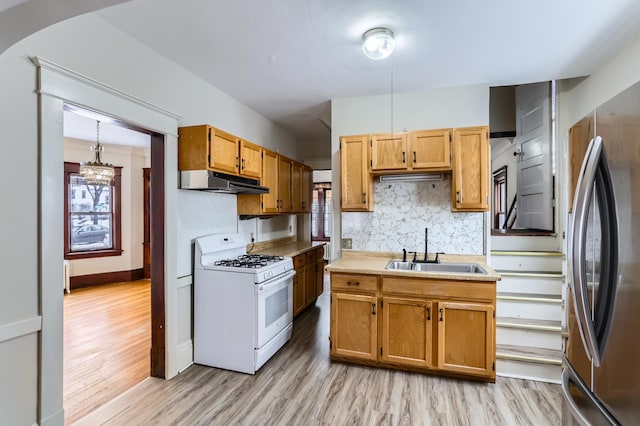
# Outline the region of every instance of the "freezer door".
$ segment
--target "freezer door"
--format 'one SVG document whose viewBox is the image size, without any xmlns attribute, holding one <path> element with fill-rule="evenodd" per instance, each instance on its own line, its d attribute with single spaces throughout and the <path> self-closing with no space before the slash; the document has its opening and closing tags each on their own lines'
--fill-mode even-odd
<svg viewBox="0 0 640 426">
<path fill-rule="evenodd" d="M 565 359 L 562 377 L 562 389 L 564 396 L 562 416 L 562 425 L 601 426 L 620 425 L 592 393 L 587 385 L 582 381 L 573 368 L 570 362 Z"/>
</svg>

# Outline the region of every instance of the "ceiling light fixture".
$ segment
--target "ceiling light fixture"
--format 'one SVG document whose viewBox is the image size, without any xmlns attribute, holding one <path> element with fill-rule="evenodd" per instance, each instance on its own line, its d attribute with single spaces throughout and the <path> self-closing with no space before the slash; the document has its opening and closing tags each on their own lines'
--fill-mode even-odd
<svg viewBox="0 0 640 426">
<path fill-rule="evenodd" d="M 96 185 L 109 185 L 115 175 L 115 171 L 113 165 L 104 163 L 101 160 L 101 153 L 104 149 L 104 146 L 99 143 L 99 135 L 100 121 L 97 121 L 97 129 L 96 144 L 91 146 L 91 148 L 94 152 L 94 159 L 90 162 L 82 162 L 81 164 L 79 173 L 85 180 L 87 184 Z"/>
<path fill-rule="evenodd" d="M 367 57 L 374 60 L 380 60 L 389 57 L 392 53 L 395 47 L 395 42 L 393 32 L 387 28 L 374 28 L 365 32 L 362 37 L 363 39 L 362 50 Z"/>
</svg>

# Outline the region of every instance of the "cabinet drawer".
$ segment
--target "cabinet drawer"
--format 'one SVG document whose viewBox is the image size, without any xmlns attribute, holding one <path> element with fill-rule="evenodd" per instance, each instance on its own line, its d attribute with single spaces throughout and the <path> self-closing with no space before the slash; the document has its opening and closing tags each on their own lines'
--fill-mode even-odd
<svg viewBox="0 0 640 426">
<path fill-rule="evenodd" d="M 377 276 L 353 274 L 343 274 L 333 273 L 331 276 L 331 290 L 346 290 L 375 293 L 377 290 Z"/>
<path fill-rule="evenodd" d="M 495 303 L 495 299 L 496 289 L 495 282 L 452 281 L 446 280 L 422 279 L 391 277 L 383 277 L 382 282 L 381 289 L 384 294 L 393 294 L 444 299 L 454 299 L 475 300 L 483 302 Z"/>
<path fill-rule="evenodd" d="M 293 259 L 294 269 L 298 270 L 300 268 L 304 267 L 305 262 L 306 264 L 305 254 L 300 254 L 302 255 L 295 256 Z"/>
</svg>

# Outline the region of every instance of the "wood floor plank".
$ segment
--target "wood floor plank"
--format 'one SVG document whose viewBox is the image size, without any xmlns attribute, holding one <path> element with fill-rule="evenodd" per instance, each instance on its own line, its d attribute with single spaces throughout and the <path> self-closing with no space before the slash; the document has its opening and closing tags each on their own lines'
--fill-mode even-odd
<svg viewBox="0 0 640 426">
<path fill-rule="evenodd" d="M 63 403 L 65 411 L 65 424 L 70 424 L 86 415 L 148 377 L 150 370 L 150 280 L 140 280 L 135 282 L 117 283 L 78 289 L 64 296 L 64 352 Z"/>
<path fill-rule="evenodd" d="M 287 344 L 253 376 L 198 365 L 194 365 L 170 381 L 148 378 L 125 393 L 78 422 L 79 425 L 130 425 L 134 424 L 177 425 L 334 425 L 338 424 L 373 425 L 542 425 L 559 424 L 562 398 L 559 385 L 499 377 L 494 384 L 333 362 L 329 361 L 329 292 L 319 297 L 316 304 L 295 319 L 292 341 Z"/>
</svg>

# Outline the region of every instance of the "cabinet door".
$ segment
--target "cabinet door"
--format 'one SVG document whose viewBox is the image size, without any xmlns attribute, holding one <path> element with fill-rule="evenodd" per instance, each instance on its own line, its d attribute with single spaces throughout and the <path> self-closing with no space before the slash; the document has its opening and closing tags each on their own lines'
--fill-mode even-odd
<svg viewBox="0 0 640 426">
<path fill-rule="evenodd" d="M 244 140 L 240 140 L 240 174 L 249 177 L 259 179 L 261 178 L 261 172 L 262 166 L 261 153 L 262 149 L 260 146 Z"/>
<path fill-rule="evenodd" d="M 210 142 L 210 152 L 209 164 L 210 168 L 237 175 L 239 172 L 239 140 L 232 135 L 214 128 L 213 136 Z"/>
<path fill-rule="evenodd" d="M 451 154 L 450 150 L 451 140 L 451 131 L 447 129 L 440 130 L 418 131 L 410 133 L 409 168 L 413 170 L 451 170 Z"/>
<path fill-rule="evenodd" d="M 371 140 L 371 170 L 398 170 L 407 169 L 408 165 L 407 150 L 407 144 L 406 133 L 400 134 L 372 135 Z"/>
<path fill-rule="evenodd" d="M 263 148 L 262 159 L 262 175 L 261 184 L 269 188 L 270 192 L 267 194 L 261 194 L 261 211 L 265 214 L 274 214 L 278 212 L 277 204 L 278 196 L 278 179 L 277 175 L 278 169 L 278 155 L 274 152 Z"/>
<path fill-rule="evenodd" d="M 341 203 L 342 211 L 370 211 L 373 205 L 372 182 L 371 175 L 368 170 L 368 135 L 342 137 L 341 140 Z"/>
<path fill-rule="evenodd" d="M 454 211 L 485 211 L 489 209 L 488 191 L 489 181 L 489 143 L 487 126 L 477 128 L 455 129 L 453 139 L 454 162 L 453 171 L 452 198 Z"/>
<path fill-rule="evenodd" d="M 291 193 L 292 213 L 300 213 L 302 210 L 302 179 L 303 165 L 296 162 L 292 162 L 291 169 Z"/>
<path fill-rule="evenodd" d="M 286 157 L 278 155 L 278 211 L 281 213 L 291 212 L 291 160 Z"/>
<path fill-rule="evenodd" d="M 381 301 L 382 324 L 381 357 L 382 361 L 397 364 L 422 367 L 432 367 L 432 333 L 433 303 L 430 301 L 385 297 Z"/>
<path fill-rule="evenodd" d="M 353 358 L 372 360 L 377 360 L 377 300 L 375 296 L 343 293 L 333 293 L 331 304 L 331 354 Z"/>
<path fill-rule="evenodd" d="M 568 154 L 569 158 L 568 169 L 569 190 L 567 200 L 570 213 L 573 208 L 573 199 L 576 189 L 579 175 L 584 157 L 589 143 L 594 136 L 593 113 L 581 120 L 569 129 L 569 137 Z"/>
<path fill-rule="evenodd" d="M 316 297 L 320 296 L 324 290 L 324 268 L 325 264 L 322 255 L 316 260 L 315 277 Z M 321 249 L 321 254 L 324 251 Z"/>
<path fill-rule="evenodd" d="M 304 285 L 305 273 L 304 268 L 299 268 L 301 269 L 296 269 L 296 274 L 293 280 L 293 315 L 295 316 L 299 314 L 305 308 Z"/>
<path fill-rule="evenodd" d="M 312 169 L 307 166 L 303 166 L 302 170 L 301 183 L 301 213 L 311 213 L 312 195 Z"/>
<path fill-rule="evenodd" d="M 483 304 L 450 302 L 438 302 L 438 369 L 460 373 L 487 376 L 495 376 L 494 366 L 495 360 L 495 330 L 492 306 Z"/>
<path fill-rule="evenodd" d="M 316 273 L 315 275 L 316 266 L 315 261 L 305 265 L 304 269 L 305 271 L 304 276 L 304 280 L 305 306 L 310 305 L 316 298 L 316 283 L 315 285 Z"/>
</svg>

